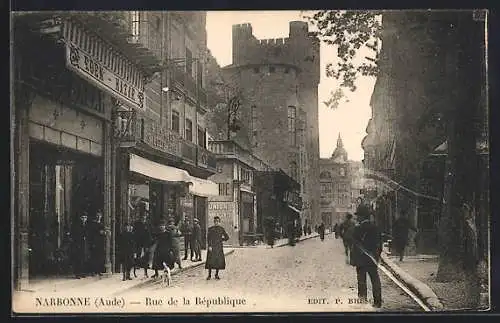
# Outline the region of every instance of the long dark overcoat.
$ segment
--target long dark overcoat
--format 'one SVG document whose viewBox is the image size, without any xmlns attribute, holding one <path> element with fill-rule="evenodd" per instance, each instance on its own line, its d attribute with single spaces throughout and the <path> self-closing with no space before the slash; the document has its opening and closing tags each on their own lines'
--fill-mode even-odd
<svg viewBox="0 0 500 323">
<path fill-rule="evenodd" d="M 214 225 L 208 229 L 207 236 L 207 241 L 208 247 L 213 248 L 207 252 L 207 258 L 205 266 L 206 269 L 225 269 L 225 258 L 223 250 L 223 241 L 229 240 L 229 237 L 224 228 L 218 225 Z"/>
<path fill-rule="evenodd" d="M 352 242 L 352 250 L 350 256 L 350 264 L 357 267 L 376 266 L 376 263 L 373 261 L 372 256 L 378 263 L 382 249 L 382 237 L 379 228 L 372 222 L 366 220 L 355 226 L 353 231 Z"/>
<path fill-rule="evenodd" d="M 85 225 L 80 222 L 74 224 L 71 237 L 72 241 L 72 256 L 75 269 L 85 270 L 89 264 L 90 256 L 90 229 L 88 221 Z"/>
<path fill-rule="evenodd" d="M 134 233 L 125 231 L 120 234 L 119 240 L 119 247 L 120 252 L 119 255 L 120 261 L 125 267 L 130 268 L 134 265 L 134 254 L 136 251 L 136 246 L 134 238 Z"/>
<path fill-rule="evenodd" d="M 176 259 L 173 248 L 173 238 L 171 229 L 164 232 L 162 232 L 157 235 L 156 243 L 156 247 L 154 251 L 153 262 L 153 269 L 158 270 L 163 270 L 163 261 L 172 269 L 173 269 Z"/>
<path fill-rule="evenodd" d="M 105 271 L 104 269 L 105 259 L 105 232 L 104 223 L 94 221 L 89 224 L 90 232 L 90 253 L 93 271 L 101 273 Z"/>
</svg>

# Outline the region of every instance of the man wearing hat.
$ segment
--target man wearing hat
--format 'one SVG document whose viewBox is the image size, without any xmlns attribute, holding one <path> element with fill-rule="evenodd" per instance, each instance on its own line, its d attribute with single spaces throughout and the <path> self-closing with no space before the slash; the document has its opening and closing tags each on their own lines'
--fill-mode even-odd
<svg viewBox="0 0 500 323">
<path fill-rule="evenodd" d="M 359 205 L 355 213 L 358 219 L 358 223 L 353 230 L 352 238 L 351 261 L 351 265 L 356 266 L 358 289 L 358 296 L 362 301 L 367 301 L 367 289 L 366 274 L 370 275 L 374 303 L 373 306 L 377 308 L 381 307 L 382 303 L 380 278 L 378 272 L 378 263 L 382 249 L 382 236 L 376 224 L 370 221 L 370 209 L 365 205 Z"/>
<path fill-rule="evenodd" d="M 136 245 L 133 230 L 133 226 L 128 223 L 124 223 L 125 230 L 121 234 L 119 238 L 120 252 L 120 260 L 123 267 L 123 281 L 127 280 L 131 280 L 131 271 L 134 265 L 134 261 L 136 257 Z"/>
<path fill-rule="evenodd" d="M 194 253 L 194 260 L 192 260 L 196 262 L 202 260 L 201 257 L 201 227 L 197 218 L 193 218 L 193 228 L 191 238 L 191 247 Z"/>
</svg>

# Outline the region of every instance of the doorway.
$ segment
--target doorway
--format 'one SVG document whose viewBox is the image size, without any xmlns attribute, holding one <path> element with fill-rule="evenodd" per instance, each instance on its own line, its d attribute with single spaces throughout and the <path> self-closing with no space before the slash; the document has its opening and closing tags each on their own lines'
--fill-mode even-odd
<svg viewBox="0 0 500 323">
<path fill-rule="evenodd" d="M 87 212 L 90 221 L 103 206 L 103 172 L 102 163 L 96 158 L 79 154 L 68 149 L 34 141 L 30 145 L 30 214 L 29 219 L 30 277 L 57 275 L 66 275 L 71 273 L 71 232 L 72 224 L 83 211 Z"/>
</svg>

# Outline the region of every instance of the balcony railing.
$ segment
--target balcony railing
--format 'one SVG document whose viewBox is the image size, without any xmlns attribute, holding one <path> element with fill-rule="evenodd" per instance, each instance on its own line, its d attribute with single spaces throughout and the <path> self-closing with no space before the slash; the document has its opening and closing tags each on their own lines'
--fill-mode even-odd
<svg viewBox="0 0 500 323">
<path fill-rule="evenodd" d="M 215 154 L 208 150 L 202 147 L 198 146 L 197 147 L 197 166 L 202 167 L 212 171 L 216 172 L 217 167 L 217 163 Z"/>
<path fill-rule="evenodd" d="M 140 143 L 144 144 L 153 149 L 161 152 L 179 157 L 181 157 L 181 140 L 179 134 L 163 127 L 161 124 L 153 120 L 139 117 L 134 113 L 128 112 L 119 112 L 117 120 L 117 133 L 119 133 L 120 142 L 120 146 L 125 147 L 135 146 Z"/>
<path fill-rule="evenodd" d="M 191 164 L 195 165 L 197 161 L 196 154 L 197 156 L 196 146 L 194 143 L 186 141 L 187 140 L 182 140 L 181 147 L 181 153 L 183 160 Z"/>
<path fill-rule="evenodd" d="M 233 141 L 222 140 L 220 141 L 209 141 L 209 150 L 219 156 L 227 158 L 234 158 L 240 160 L 254 168 L 255 170 L 262 171 L 269 171 L 274 169 L 261 159 L 254 155 L 249 151 L 243 148 Z"/>
<path fill-rule="evenodd" d="M 173 81 L 177 82 L 179 85 L 184 86 L 185 86 L 186 73 L 183 67 L 175 66 L 177 67 L 172 68 L 172 75 Z"/>
</svg>

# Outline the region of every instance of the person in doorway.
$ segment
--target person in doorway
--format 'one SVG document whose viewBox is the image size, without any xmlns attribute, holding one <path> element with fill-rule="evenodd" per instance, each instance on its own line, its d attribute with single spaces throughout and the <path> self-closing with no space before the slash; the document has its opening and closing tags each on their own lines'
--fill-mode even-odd
<svg viewBox="0 0 500 323">
<path fill-rule="evenodd" d="M 171 242 L 170 241 L 171 247 L 171 251 L 175 261 L 174 262 L 178 265 L 179 269 L 182 269 L 182 265 L 180 255 L 180 246 L 179 237 L 182 235 L 175 224 L 175 220 L 172 216 L 170 219 L 169 217 L 168 223 L 166 229 L 170 234 Z"/>
<path fill-rule="evenodd" d="M 366 274 L 370 276 L 373 298 L 373 306 L 379 309 L 382 305 L 382 298 L 380 278 L 378 272 L 378 264 L 382 249 L 382 237 L 380 231 L 374 222 L 370 222 L 370 212 L 366 207 L 360 206 L 357 210 L 355 214 L 358 218 L 359 222 L 354 228 L 352 237 L 351 264 L 356 267 L 358 291 L 358 298 L 367 303 L 367 289 Z"/>
<path fill-rule="evenodd" d="M 133 226 L 127 222 L 125 225 L 125 229 L 120 235 L 119 241 L 120 249 L 120 260 L 122 265 L 123 273 L 122 281 L 131 280 L 131 271 L 135 263 L 135 260 L 137 256 L 136 252 L 137 250 L 133 230 Z"/>
<path fill-rule="evenodd" d="M 344 247 L 346 262 L 348 265 L 350 260 L 350 255 L 353 242 L 352 239 L 353 233 L 356 223 L 354 219 L 353 220 L 353 215 L 349 213 L 347 213 L 344 220 L 340 225 L 338 229 L 339 231 L 339 235 L 342 239 Z"/>
<path fill-rule="evenodd" d="M 184 238 L 184 256 L 183 260 L 187 260 L 188 252 L 188 248 L 190 251 L 190 260 L 193 261 L 194 253 L 193 247 L 191 243 L 192 241 L 193 225 L 191 225 L 190 221 L 188 218 L 184 218 L 184 221 L 182 222 L 180 230 L 182 235 Z"/>
<path fill-rule="evenodd" d="M 325 235 L 325 225 L 322 221 L 321 223 L 318 227 L 318 232 L 320 236 L 321 241 L 324 241 Z"/>
<path fill-rule="evenodd" d="M 202 261 L 201 256 L 201 238 L 202 236 L 201 231 L 201 227 L 197 218 L 194 218 L 193 222 L 193 229 L 191 239 L 191 247 L 194 253 L 194 260 L 195 262 Z"/>
<path fill-rule="evenodd" d="M 106 233 L 103 221 L 103 217 L 102 210 L 98 210 L 94 219 L 89 225 L 91 238 L 90 241 L 90 249 L 91 265 L 92 275 L 97 275 L 101 276 L 105 269 L 104 267 L 105 263 L 105 237 Z"/>
<path fill-rule="evenodd" d="M 214 225 L 208 228 L 207 237 L 207 242 L 208 246 L 206 263 L 205 265 L 205 269 L 208 269 L 208 273 L 207 280 L 211 279 L 212 270 L 215 269 L 215 279 L 220 279 L 219 274 L 219 270 L 224 270 L 226 266 L 225 262 L 225 258 L 223 248 L 223 242 L 229 240 L 229 237 L 224 228 L 220 224 L 220 217 L 216 216 L 214 219 Z"/>
<path fill-rule="evenodd" d="M 151 255 L 150 248 L 153 242 L 152 231 L 150 224 L 149 225 L 147 214 L 143 214 L 140 220 L 136 221 L 133 226 L 134 240 L 135 242 L 137 258 L 136 263 L 137 266 L 144 269 L 144 276 L 148 277 L 149 260 Z M 134 276 L 135 274 L 135 268 L 134 270 Z"/>
<path fill-rule="evenodd" d="M 405 250 L 408 243 L 410 229 L 416 232 L 418 231 L 411 225 L 406 213 L 402 213 L 398 219 L 394 222 L 393 227 L 393 235 L 392 245 L 394 249 L 396 254 L 399 258 L 399 261 L 402 262 L 404 257 Z"/>
<path fill-rule="evenodd" d="M 90 270 L 90 230 L 88 222 L 88 216 L 87 212 L 83 212 L 80 217 L 78 221 L 74 224 L 72 231 L 72 242 L 73 267 L 76 278 L 79 279 L 84 277 L 89 274 Z"/>
</svg>

